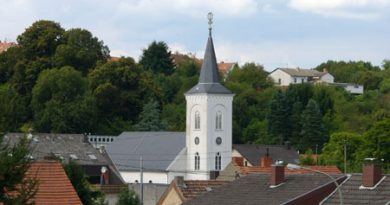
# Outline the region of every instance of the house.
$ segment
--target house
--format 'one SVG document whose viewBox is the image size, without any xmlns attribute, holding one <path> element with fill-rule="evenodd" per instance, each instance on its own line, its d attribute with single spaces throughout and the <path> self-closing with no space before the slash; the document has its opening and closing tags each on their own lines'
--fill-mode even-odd
<svg viewBox="0 0 390 205">
<path fill-rule="evenodd" d="M 363 165 L 363 174 L 349 174 L 347 179 L 342 183 L 340 184 L 342 193 L 343 200 L 343 204 L 359 205 L 372 204 L 390 204 L 390 175 L 382 175 L 381 167 L 377 164 L 369 162 Z M 319 204 L 327 205 L 340 204 L 340 199 L 338 193 L 332 193 Z"/>
<path fill-rule="evenodd" d="M 157 205 L 178 205 L 197 197 L 215 188 L 227 183 L 226 181 L 206 180 L 185 180 L 180 176 L 174 179 L 161 197 L 157 203 Z"/>
<path fill-rule="evenodd" d="M 33 147 L 32 158 L 36 160 L 51 159 L 56 158 L 61 160 L 62 162 L 67 163 L 70 161 L 76 161 L 82 167 L 89 178 L 89 182 L 93 184 L 122 184 L 124 183 L 118 172 L 111 161 L 105 154 L 100 152 L 92 146 L 84 135 L 80 134 L 64 134 L 42 133 L 31 133 L 26 136 L 32 140 L 31 146 Z M 12 144 L 16 143 L 19 139 L 26 135 L 23 133 L 7 133 L 2 140 L 8 141 Z M 104 174 L 101 170 L 105 170 Z"/>
<path fill-rule="evenodd" d="M 2 53 L 8 50 L 9 48 L 17 46 L 17 44 L 13 42 L 1 42 L 0 40 L 0 53 Z"/>
<path fill-rule="evenodd" d="M 268 165 L 272 164 L 279 160 L 289 163 L 299 163 L 299 155 L 297 151 L 289 145 L 267 145 L 245 144 L 233 144 L 233 150 L 232 157 L 242 158 L 242 162 L 237 160 L 238 166 L 259 166 L 263 163 L 265 163 L 264 156 L 268 156 Z"/>
<path fill-rule="evenodd" d="M 329 84 L 337 87 L 340 87 L 344 89 L 348 92 L 352 94 L 363 94 L 364 92 L 364 86 L 362 85 L 351 83 L 331 83 Z"/>
<path fill-rule="evenodd" d="M 220 83 L 219 74 L 210 25 L 206 49 L 198 83 L 184 94 L 186 99 L 186 133 L 160 132 L 127 132 L 123 133 L 112 143 L 108 145 L 107 150 L 108 154 L 112 159 L 126 181 L 131 183 L 140 182 L 162 183 L 169 184 L 175 176 L 183 176 L 187 180 L 208 180 L 216 177 L 216 172 L 222 170 L 231 162 L 232 148 L 232 103 L 234 94 Z M 141 181 L 141 171 L 143 176 Z"/>
<path fill-rule="evenodd" d="M 259 173 L 246 175 L 223 185 L 210 189 L 205 193 L 188 201 L 183 203 L 186 205 L 195 205 L 200 204 L 204 205 L 211 204 L 244 204 L 249 205 L 266 204 L 270 205 L 275 204 L 317 204 L 335 190 L 336 186 L 333 180 L 326 175 L 317 173 L 299 174 L 285 174 L 283 165 L 273 165 L 270 173 Z M 346 179 L 346 175 L 331 175 L 340 183 Z"/>
<path fill-rule="evenodd" d="M 233 62 L 225 62 L 223 61 L 218 64 L 218 66 L 219 72 L 223 75 L 224 79 L 226 78 L 228 74 L 232 71 L 235 66 L 238 65 L 237 63 Z"/>
<path fill-rule="evenodd" d="M 334 81 L 334 77 L 329 73 L 325 70 L 322 72 L 315 70 L 308 69 L 294 68 L 277 68 L 270 73 L 269 76 L 275 83 L 276 84 L 282 86 L 287 86 L 291 84 L 311 83 L 322 82 L 329 83 L 333 83 Z"/>
<path fill-rule="evenodd" d="M 35 195 L 32 200 L 38 205 L 82 205 L 82 203 L 69 179 L 64 170 L 61 163 L 57 161 L 50 161 L 44 160 L 42 161 L 36 161 L 32 163 L 25 176 L 27 179 L 31 179 L 35 178 L 38 182 L 37 191 Z"/>
</svg>

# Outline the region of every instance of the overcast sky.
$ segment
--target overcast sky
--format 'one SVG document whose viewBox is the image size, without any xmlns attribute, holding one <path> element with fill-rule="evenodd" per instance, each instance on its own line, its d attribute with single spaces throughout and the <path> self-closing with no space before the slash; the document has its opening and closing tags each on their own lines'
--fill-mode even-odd
<svg viewBox="0 0 390 205">
<path fill-rule="evenodd" d="M 131 56 L 137 60 L 145 47 L 154 40 L 165 41 L 173 52 L 193 53 L 202 58 L 208 34 L 207 15 L 210 10 L 214 13 L 213 36 L 218 61 L 246 63 L 244 62 L 254 62 L 265 65 L 266 70 L 271 70 L 277 67 L 294 67 L 311 68 L 328 60 L 360 60 L 369 61 L 376 65 L 380 65 L 384 59 L 390 59 L 390 0 L 110 0 L 0 0 L 0 40 L 15 41 L 16 37 L 34 22 L 41 19 L 54 20 L 66 29 L 79 27 L 89 30 L 109 47 L 113 56 Z"/>
</svg>

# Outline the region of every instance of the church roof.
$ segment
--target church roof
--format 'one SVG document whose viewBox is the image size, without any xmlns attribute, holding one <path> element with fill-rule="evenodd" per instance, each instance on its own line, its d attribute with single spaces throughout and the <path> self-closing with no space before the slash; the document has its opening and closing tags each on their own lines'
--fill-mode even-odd
<svg viewBox="0 0 390 205">
<path fill-rule="evenodd" d="M 218 68 L 215 52 L 212 38 L 211 33 L 211 29 L 210 32 L 206 47 L 206 49 L 200 75 L 198 84 L 189 90 L 186 94 L 202 93 L 219 94 L 232 94 L 232 92 L 220 84 Z"/>
<path fill-rule="evenodd" d="M 107 146 L 106 151 L 116 166 L 120 171 L 138 171 L 140 166 L 140 158 L 142 157 L 144 170 L 155 171 L 166 171 L 168 167 L 175 159 L 181 150 L 185 149 L 185 143 L 186 137 L 185 132 L 123 132 L 112 143 Z"/>
</svg>

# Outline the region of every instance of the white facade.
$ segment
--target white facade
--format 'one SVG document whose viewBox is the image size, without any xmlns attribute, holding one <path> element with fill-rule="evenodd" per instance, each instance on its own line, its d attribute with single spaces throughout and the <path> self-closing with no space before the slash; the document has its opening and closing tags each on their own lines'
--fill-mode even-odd
<svg viewBox="0 0 390 205">
<path fill-rule="evenodd" d="M 329 74 L 331 73 L 327 73 L 323 75 L 322 75 L 320 79 L 322 81 L 328 83 L 334 83 L 334 79 L 333 75 Z"/>
<path fill-rule="evenodd" d="M 290 75 L 283 71 L 279 69 L 277 69 L 268 76 L 273 79 L 274 83 L 281 86 L 286 86 L 290 85 L 293 81 L 292 77 Z"/>
<path fill-rule="evenodd" d="M 232 146 L 232 106 L 233 94 L 211 94 L 199 93 L 197 94 L 187 94 L 186 97 L 187 104 L 186 123 L 186 136 L 187 158 L 187 179 L 208 180 L 210 171 L 218 171 L 223 169 L 231 162 Z"/>
<path fill-rule="evenodd" d="M 268 75 L 273 80 L 276 85 L 285 86 L 287 86 L 291 84 L 298 84 L 310 82 L 320 82 L 333 83 L 334 81 L 334 77 L 329 73 L 325 73 L 320 76 L 314 76 L 316 77 L 309 76 L 303 75 L 305 74 L 299 75 L 291 75 L 288 73 L 280 69 L 277 69 Z M 304 73 L 312 70 L 309 70 L 299 69 L 303 71 L 302 73 Z M 298 68 L 297 71 L 299 71 Z"/>
</svg>

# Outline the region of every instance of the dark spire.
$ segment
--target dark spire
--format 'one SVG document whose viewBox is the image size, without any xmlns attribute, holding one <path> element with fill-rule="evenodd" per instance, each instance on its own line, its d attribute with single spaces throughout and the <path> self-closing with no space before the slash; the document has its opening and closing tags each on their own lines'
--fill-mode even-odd
<svg viewBox="0 0 390 205">
<path fill-rule="evenodd" d="M 211 25 L 213 21 L 212 20 L 213 16 L 211 12 L 208 13 L 209 35 L 207 43 L 200 75 L 198 84 L 188 91 L 187 94 L 196 93 L 213 93 L 228 94 L 233 93 L 220 84 L 218 67 L 215 52 L 212 37 L 212 29 Z"/>
</svg>

